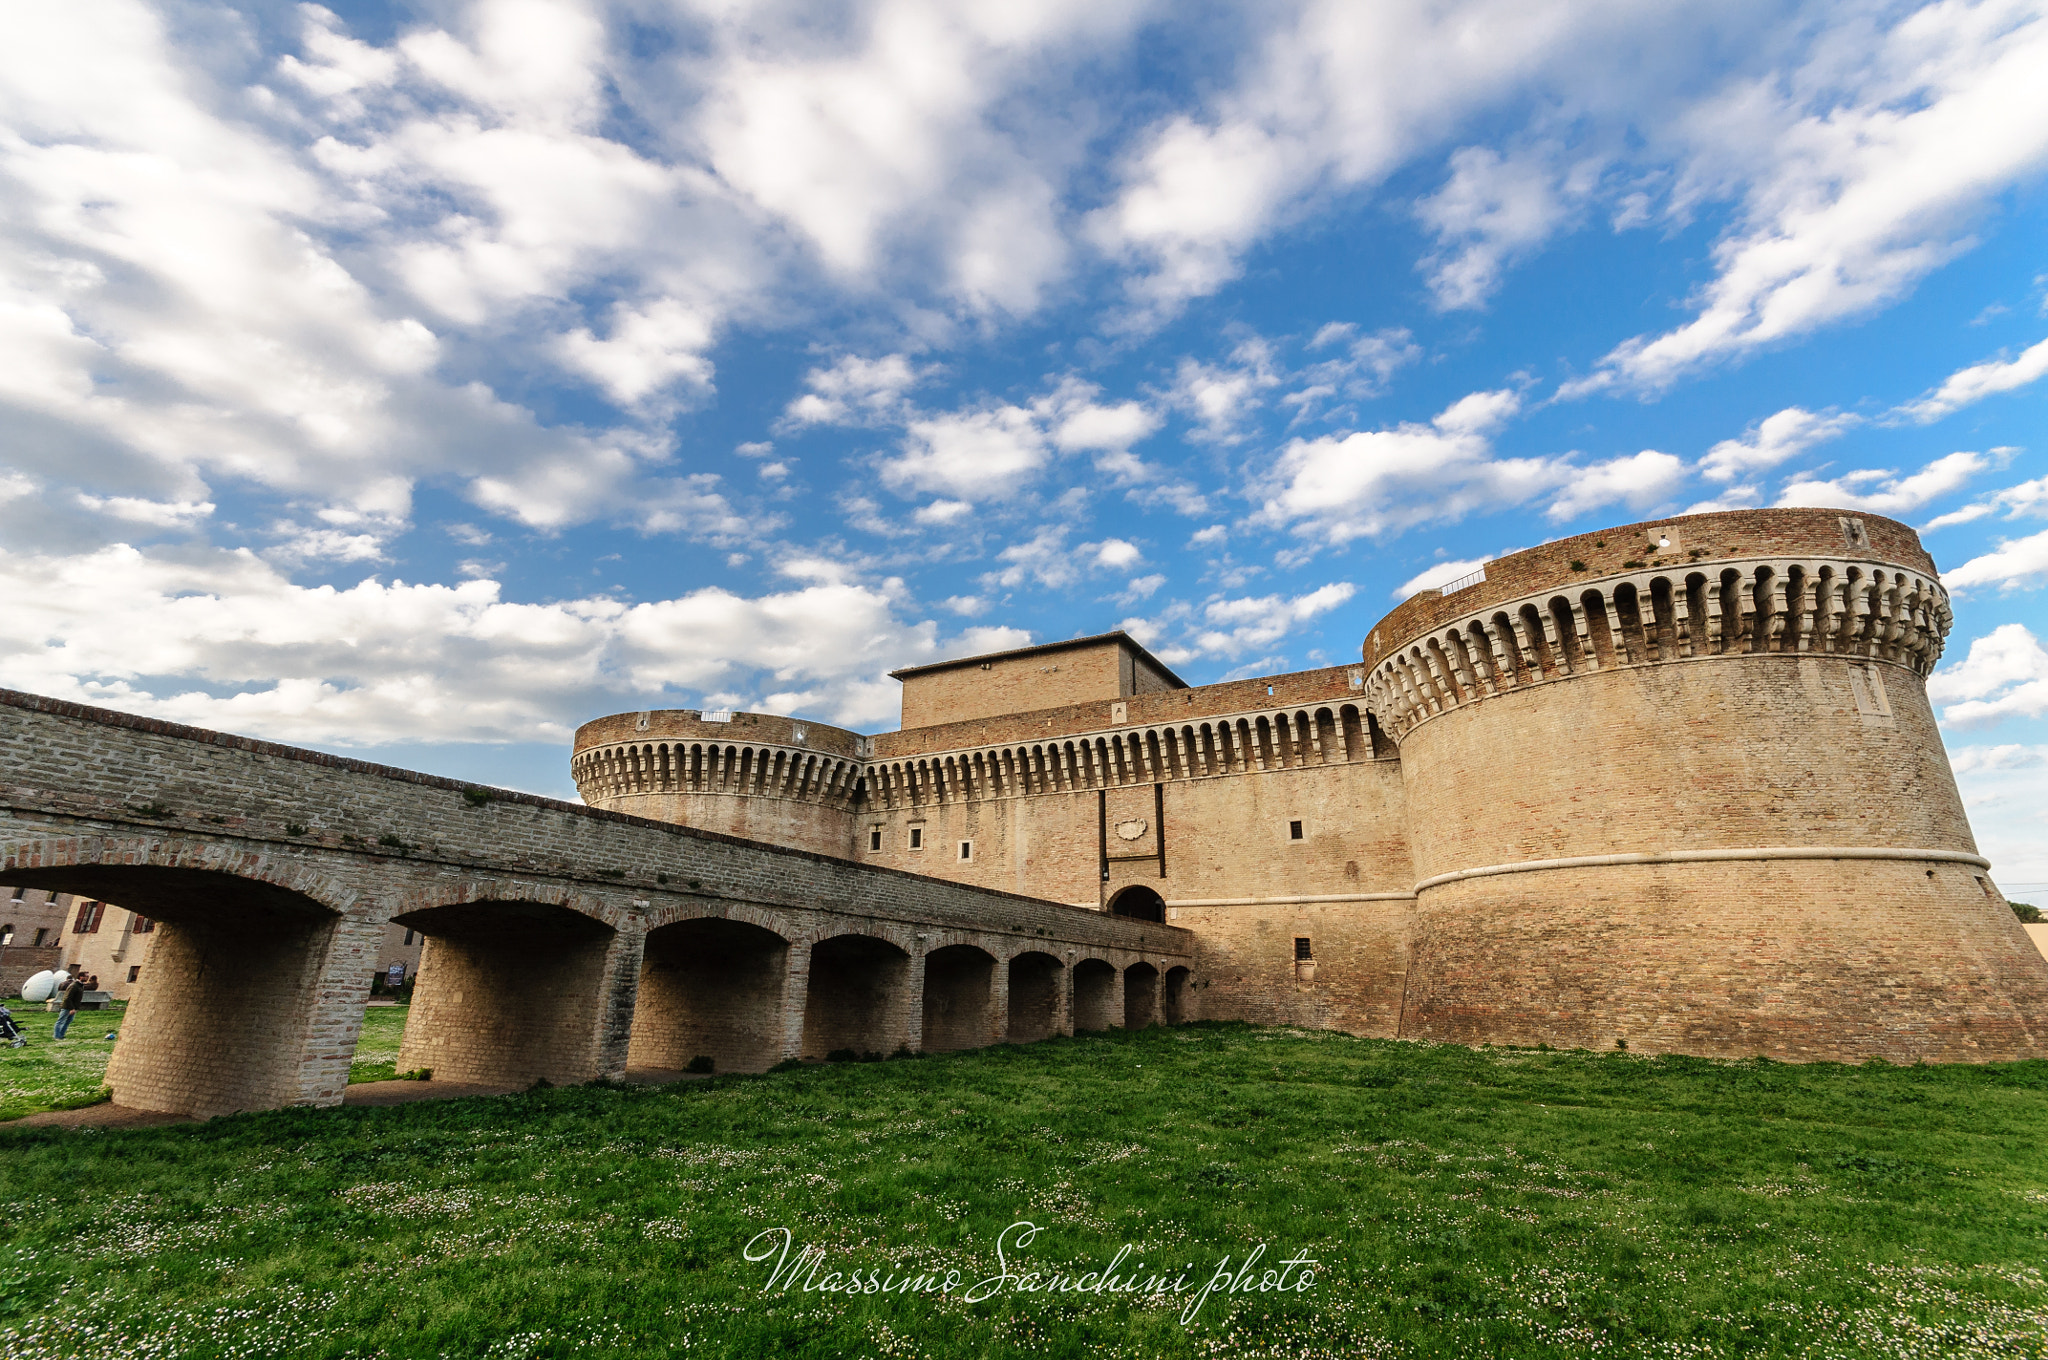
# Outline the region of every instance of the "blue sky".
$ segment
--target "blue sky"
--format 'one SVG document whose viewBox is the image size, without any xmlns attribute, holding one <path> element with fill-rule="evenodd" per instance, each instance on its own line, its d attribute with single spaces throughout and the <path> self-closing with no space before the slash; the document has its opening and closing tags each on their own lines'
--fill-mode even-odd
<svg viewBox="0 0 2048 1360">
<path fill-rule="evenodd" d="M 1920 526 L 1957 597 L 1957 627 L 1932 689 L 1978 832 L 2013 895 L 2048 896 L 2048 523 L 2048 11 L 2039 3 L 1662 5 L 1543 0 L 1166 6 L 1131 0 L 1003 4 L 470 3 L 237 7 L 80 0 L 12 15 L 0 85 L 0 684 L 567 796 L 566 737 L 584 718 L 629 708 L 710 704 L 791 712 L 871 730 L 895 724 L 897 665 L 1125 626 L 1196 682 L 1345 661 L 1402 592 L 1543 539 L 1701 506 L 1840 505 Z"/>
</svg>

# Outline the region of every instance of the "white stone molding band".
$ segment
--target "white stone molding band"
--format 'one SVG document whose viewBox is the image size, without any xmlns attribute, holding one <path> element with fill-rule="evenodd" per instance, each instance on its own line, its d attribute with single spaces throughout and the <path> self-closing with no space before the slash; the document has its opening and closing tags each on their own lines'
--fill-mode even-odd
<svg viewBox="0 0 2048 1360">
<path fill-rule="evenodd" d="M 1987 869 L 1991 863 L 1981 856 L 1949 850 L 1822 846 L 1818 847 L 1760 847 L 1664 852 L 1630 853 L 1557 858 L 1491 865 L 1450 872 L 1425 879 L 1416 885 L 1416 893 L 1433 887 L 1469 879 L 1548 870 L 1596 867 L 1741 861 L 1792 860 L 1889 860 L 1951 862 Z"/>
<path fill-rule="evenodd" d="M 1235 906 L 1254 906 L 1385 901 L 1413 901 L 1415 892 L 1384 892 L 1376 893 L 1219 898 L 1215 899 L 1167 899 L 1165 903 L 1168 909 Z"/>
</svg>

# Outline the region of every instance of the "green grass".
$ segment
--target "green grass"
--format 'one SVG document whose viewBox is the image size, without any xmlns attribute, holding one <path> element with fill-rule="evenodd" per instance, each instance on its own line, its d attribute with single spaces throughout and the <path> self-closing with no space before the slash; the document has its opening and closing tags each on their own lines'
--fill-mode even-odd
<svg viewBox="0 0 2048 1360">
<path fill-rule="evenodd" d="M 1229 1025 L 1203 1026 L 649 1088 L 588 1087 L 390 1108 L 280 1112 L 131 1132 L 0 1130 L 0 1356 L 1501 1356 L 2040 1356 L 2048 1353 L 2048 1062 L 1972 1067 L 1817 1066 L 1413 1045 Z M 829 1252 L 825 1271 L 993 1273 L 997 1235 L 1020 1218 L 1045 1228 L 1026 1255 L 1039 1269 L 1098 1270 L 1126 1242 L 1144 1262 L 1206 1283 L 1222 1256 L 1310 1254 L 1323 1263 L 1310 1291 L 1215 1297 L 1183 1328 L 1183 1296 L 764 1294 L 765 1267 L 742 1259 L 747 1241 L 777 1227 Z"/>
<path fill-rule="evenodd" d="M 46 1110 L 75 1108 L 105 1100 L 104 1076 L 114 1045 L 104 1036 L 117 1031 L 125 1012 L 125 1003 L 114 1003 L 108 1011 L 80 1011 L 62 1042 L 52 1036 L 59 1014 L 15 997 L 5 1002 L 29 1044 L 18 1049 L 0 1045 L 0 1121 Z"/>
<path fill-rule="evenodd" d="M 105 1100 L 104 1077 L 114 1046 L 105 1036 L 117 1032 L 128 1003 L 115 1001 L 107 1012 L 82 1011 L 63 1041 L 52 1039 L 57 1014 L 15 999 L 6 1002 L 30 1044 L 19 1050 L 0 1045 L 0 1122 L 47 1110 L 71 1109 Z M 350 1084 L 396 1077 L 396 1065 L 407 1009 L 398 1006 L 367 1008 L 361 1038 L 351 1066 Z"/>
</svg>

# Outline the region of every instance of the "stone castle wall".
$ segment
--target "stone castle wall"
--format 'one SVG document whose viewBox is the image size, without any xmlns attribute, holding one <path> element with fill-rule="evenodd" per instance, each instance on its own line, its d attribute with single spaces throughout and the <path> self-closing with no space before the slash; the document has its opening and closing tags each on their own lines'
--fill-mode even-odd
<svg viewBox="0 0 2048 1360">
<path fill-rule="evenodd" d="M 2003 904 L 1975 847 L 1923 689 L 1953 617 L 1930 560 L 1906 525 L 1833 511 L 1757 510 L 1656 521 L 1577 536 L 1488 564 L 1481 578 L 1411 597 L 1368 632 L 1361 665 L 1048 706 L 1066 691 L 1011 675 L 1002 713 L 838 742 L 857 754 L 832 775 L 786 782 L 845 820 L 814 827 L 812 849 L 940 878 L 1105 909 L 1130 887 L 1150 887 L 1198 941 L 1203 1014 L 1388 1035 L 1798 1057 L 1980 1058 L 2041 1052 L 2048 972 Z M 603 806 L 656 807 L 650 797 L 590 779 L 584 795 Z M 676 803 L 678 816 L 716 821 L 718 806 Z M 644 738 L 639 766 L 664 759 Z"/>
</svg>

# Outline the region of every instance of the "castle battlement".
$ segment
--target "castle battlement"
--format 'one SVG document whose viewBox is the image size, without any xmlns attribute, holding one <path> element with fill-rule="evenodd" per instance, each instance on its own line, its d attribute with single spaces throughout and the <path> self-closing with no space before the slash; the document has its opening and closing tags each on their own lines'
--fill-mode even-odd
<svg viewBox="0 0 2048 1360">
<path fill-rule="evenodd" d="M 2040 1052 L 2048 967 L 2012 919 L 1978 855 L 1924 690 L 1954 618 L 1932 562 L 1908 525 L 1842 511 L 1781 509 L 1676 517 L 1575 536 L 1507 556 L 1401 604 L 1367 631 L 1359 664 L 1191 687 L 1123 632 L 904 669 L 905 727 L 873 736 L 771 715 L 619 714 L 580 728 L 572 767 L 586 800 L 602 807 L 1190 928 L 1198 941 L 1203 1014 L 1417 1037 L 1814 1058 L 2015 1056 Z"/>
</svg>

